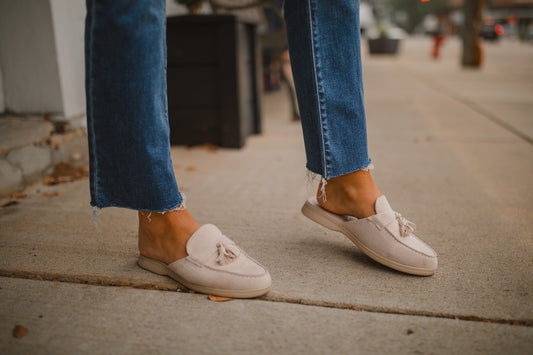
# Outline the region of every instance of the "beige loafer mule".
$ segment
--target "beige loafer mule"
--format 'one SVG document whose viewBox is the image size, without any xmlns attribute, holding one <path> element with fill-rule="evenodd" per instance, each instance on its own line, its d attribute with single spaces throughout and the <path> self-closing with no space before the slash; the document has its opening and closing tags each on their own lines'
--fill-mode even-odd
<svg viewBox="0 0 533 355">
<path fill-rule="evenodd" d="M 409 274 L 427 276 L 434 274 L 438 264 L 436 252 L 429 246 L 413 234 L 415 225 L 393 210 L 390 206 L 385 196 L 381 195 L 376 201 L 375 206 L 376 215 L 360 219 L 350 216 L 345 216 L 331 213 L 320 206 L 316 198 L 312 198 L 305 202 L 302 208 L 302 213 L 310 219 L 329 229 L 343 233 L 360 249 L 367 255 L 376 261 L 393 269 Z"/>
<path fill-rule="evenodd" d="M 140 267 L 160 275 L 167 275 L 189 289 L 202 293 L 234 298 L 254 298 L 265 294 L 271 289 L 271 278 L 266 268 L 250 257 L 215 226 L 211 224 L 207 224 L 200 227 L 190 238 L 186 247 L 188 256 L 169 264 L 141 255 L 138 261 Z"/>
</svg>

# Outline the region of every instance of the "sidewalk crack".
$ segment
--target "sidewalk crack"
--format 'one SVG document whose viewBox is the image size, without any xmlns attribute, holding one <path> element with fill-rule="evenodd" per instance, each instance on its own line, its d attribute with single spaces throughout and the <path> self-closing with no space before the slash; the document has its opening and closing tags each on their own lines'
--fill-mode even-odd
<svg viewBox="0 0 533 355">
<path fill-rule="evenodd" d="M 364 305 L 312 300 L 271 295 L 266 295 L 258 299 L 265 301 L 286 303 L 297 304 L 307 306 L 312 306 L 330 308 L 360 312 L 364 312 L 399 315 L 424 317 L 446 319 L 487 323 L 502 324 L 517 326 L 533 327 L 533 319 L 512 319 L 493 317 L 484 317 L 473 315 L 455 313 L 438 312 L 418 310 L 405 309 L 390 307 L 384 307 Z"/>
<path fill-rule="evenodd" d="M 271 292 L 264 296 L 257 298 L 257 300 L 265 302 L 274 302 L 319 307 L 329 308 L 359 312 L 364 312 L 433 318 L 499 324 L 518 326 L 533 327 L 533 319 L 512 319 L 492 317 L 484 317 L 466 314 L 427 311 L 365 305 L 313 300 L 308 299 L 282 296 Z M 95 286 L 114 287 L 124 287 L 136 289 L 195 293 L 176 283 L 174 287 L 145 282 L 136 282 L 131 280 L 123 281 L 115 278 L 83 275 L 73 275 L 69 276 L 53 273 L 36 273 L 17 271 L 0 270 L 0 277 L 13 278 L 41 281 L 50 281 L 75 284 L 82 284 Z"/>
</svg>

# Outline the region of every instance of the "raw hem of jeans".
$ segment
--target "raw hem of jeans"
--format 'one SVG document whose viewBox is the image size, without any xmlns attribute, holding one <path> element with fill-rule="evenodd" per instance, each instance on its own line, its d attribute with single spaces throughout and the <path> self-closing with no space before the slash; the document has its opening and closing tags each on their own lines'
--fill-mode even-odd
<svg viewBox="0 0 533 355">
<path fill-rule="evenodd" d="M 356 169 L 343 174 L 336 175 L 332 177 L 330 174 L 327 178 L 323 175 L 314 172 L 310 170 L 308 170 L 308 172 L 307 177 L 308 181 L 312 181 L 314 177 L 313 178 L 312 174 L 320 175 L 321 176 L 320 187 L 320 193 L 318 197 L 319 198 L 321 198 L 325 203 L 327 200 L 326 192 L 325 188 L 328 182 L 328 179 L 339 176 L 345 175 L 353 172 L 360 171 L 369 171 L 374 169 L 374 165 L 372 163 L 370 159 L 369 160 L 368 164 L 367 164 L 361 168 Z"/>
<path fill-rule="evenodd" d="M 308 166 L 306 166 L 307 170 L 309 174 L 314 174 L 318 175 L 323 179 L 329 179 L 340 176 L 349 174 L 358 171 L 365 171 L 374 170 L 374 166 L 371 160 L 369 158 L 369 160 L 366 164 L 361 167 L 358 167 L 341 173 L 335 174 L 328 173 L 326 178 L 326 173 L 316 171 Z M 309 175 L 308 178 L 309 180 Z"/>
<path fill-rule="evenodd" d="M 134 207 L 118 204 L 103 204 L 105 205 L 100 204 L 98 205 L 91 203 L 92 208 L 94 214 L 99 214 L 101 209 L 105 208 L 110 207 L 124 208 L 133 210 L 140 211 L 155 213 L 161 213 L 163 214 L 169 212 L 185 209 L 185 203 L 183 198 L 179 203 L 173 203 L 170 207 L 166 208 L 156 209 L 147 209 L 140 206 L 138 207 Z"/>
<path fill-rule="evenodd" d="M 374 166 L 371 160 L 369 160 L 367 164 L 366 164 L 361 167 L 356 168 L 348 171 L 337 174 L 328 174 L 328 179 L 332 178 L 349 174 L 354 172 L 361 171 L 367 171 L 374 170 Z"/>
</svg>

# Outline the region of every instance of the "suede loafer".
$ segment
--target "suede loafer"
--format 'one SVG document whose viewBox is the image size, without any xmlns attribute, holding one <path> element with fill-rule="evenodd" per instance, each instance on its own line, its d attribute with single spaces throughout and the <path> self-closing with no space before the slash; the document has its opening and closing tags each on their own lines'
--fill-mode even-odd
<svg viewBox="0 0 533 355">
<path fill-rule="evenodd" d="M 210 223 L 202 226 L 191 236 L 186 245 L 187 257 L 178 260 L 168 265 L 160 261 L 140 255 L 138 262 L 139 266 L 154 273 L 168 276 L 190 289 L 202 293 L 234 298 L 254 298 L 265 294 L 271 289 L 271 277 L 267 270 L 260 264 L 250 257 L 215 226 Z"/>
<path fill-rule="evenodd" d="M 305 202 L 302 208 L 302 212 L 305 216 L 329 229 L 343 233 L 362 251 L 377 262 L 399 271 L 413 275 L 430 276 L 436 271 L 438 263 L 436 252 L 429 246 L 413 234 L 415 225 L 393 210 L 390 206 L 385 196 L 381 195 L 376 201 L 375 206 L 376 215 L 365 218 L 358 218 L 331 213 L 320 206 L 316 198 L 312 198 Z"/>
</svg>

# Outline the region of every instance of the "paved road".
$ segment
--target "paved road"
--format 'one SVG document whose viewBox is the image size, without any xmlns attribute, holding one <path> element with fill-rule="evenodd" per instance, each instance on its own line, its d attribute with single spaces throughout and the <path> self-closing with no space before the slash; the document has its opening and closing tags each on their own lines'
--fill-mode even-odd
<svg viewBox="0 0 533 355">
<path fill-rule="evenodd" d="M 188 198 L 188 207 L 201 223 L 214 223 L 270 269 L 274 282 L 272 292 L 260 299 L 214 303 L 205 296 L 181 291 L 174 281 L 145 272 L 136 266 L 136 213 L 128 210 L 108 209 L 97 219 L 98 228 L 91 223 L 87 180 L 53 186 L 34 186 L 19 204 L 0 209 L 0 352 L 7 353 L 169 353 L 347 353 L 528 353 L 533 346 L 533 114 L 533 46 L 510 42 L 486 45 L 486 66 L 481 70 L 463 70 L 458 66 L 459 46 L 454 40 L 446 42 L 442 59 L 434 62 L 429 57 L 431 43 L 426 39 L 410 39 L 404 43 L 399 58 L 364 57 L 364 70 L 370 149 L 376 168 L 373 175 L 395 209 L 417 223 L 418 234 L 439 252 L 440 269 L 432 278 L 406 276 L 374 263 L 343 237 L 313 224 L 298 213 L 301 205 L 317 186 L 306 178 L 301 128 L 289 120 L 290 111 L 284 93 L 264 95 L 265 134 L 249 138 L 243 150 L 172 149 L 179 186 Z M 25 336 L 17 340 L 10 334 L 17 323 L 29 329 Z M 45 197 L 43 192 L 58 192 L 57 197 Z"/>
</svg>

